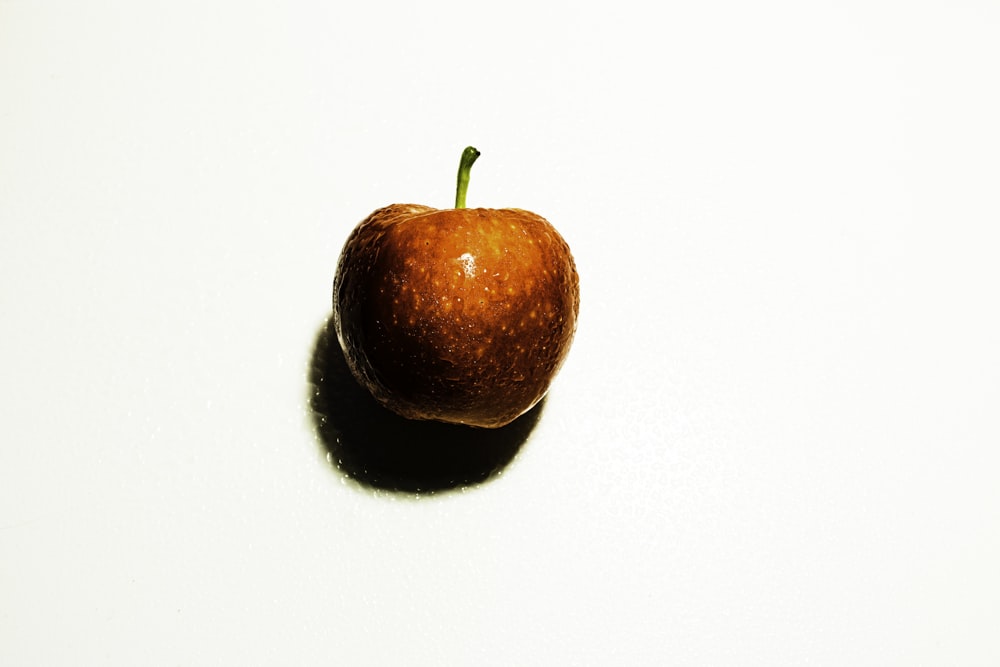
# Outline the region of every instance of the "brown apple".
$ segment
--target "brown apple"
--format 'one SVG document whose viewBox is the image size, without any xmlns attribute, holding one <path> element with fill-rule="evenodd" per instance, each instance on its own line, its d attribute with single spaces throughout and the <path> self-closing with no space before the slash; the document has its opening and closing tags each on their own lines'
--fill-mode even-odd
<svg viewBox="0 0 1000 667">
<path fill-rule="evenodd" d="M 382 405 L 407 418 L 442 421 L 491 428 L 506 425 L 541 401 L 565 359 L 575 332 L 579 306 L 579 279 L 568 244 L 550 223 L 536 213 L 515 209 L 464 208 L 469 169 L 480 153 L 470 146 L 463 154 L 455 209 L 437 209 L 417 204 L 395 204 L 376 210 L 355 228 L 343 248 L 335 275 L 333 301 L 335 330 L 352 374 Z"/>
</svg>

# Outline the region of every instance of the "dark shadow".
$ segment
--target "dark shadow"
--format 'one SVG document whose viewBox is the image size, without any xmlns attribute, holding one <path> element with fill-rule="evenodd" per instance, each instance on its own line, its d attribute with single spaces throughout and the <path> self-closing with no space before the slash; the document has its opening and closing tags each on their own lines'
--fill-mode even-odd
<svg viewBox="0 0 1000 667">
<path fill-rule="evenodd" d="M 537 422 L 542 410 L 544 400 L 512 423 L 499 429 L 484 429 L 435 422 L 407 420 L 379 405 L 355 379 L 348 368 L 333 327 L 332 320 L 328 320 L 317 335 L 310 372 L 312 414 L 321 441 L 339 469 L 363 485 L 380 489 L 413 493 L 432 493 L 482 483 L 499 473 L 515 456 Z"/>
</svg>

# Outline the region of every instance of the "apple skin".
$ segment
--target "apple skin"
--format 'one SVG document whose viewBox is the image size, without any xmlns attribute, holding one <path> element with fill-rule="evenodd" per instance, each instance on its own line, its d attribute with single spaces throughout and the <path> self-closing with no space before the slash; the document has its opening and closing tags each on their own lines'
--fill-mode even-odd
<svg viewBox="0 0 1000 667">
<path fill-rule="evenodd" d="M 579 308 L 579 277 L 568 245 L 549 222 L 534 213 L 518 209 L 436 209 L 421 205 L 394 204 L 375 211 L 355 228 L 342 250 L 334 282 L 333 303 L 335 329 L 351 373 L 381 404 L 404 417 L 495 428 L 509 423 L 541 401 L 566 357 L 575 332 Z"/>
</svg>

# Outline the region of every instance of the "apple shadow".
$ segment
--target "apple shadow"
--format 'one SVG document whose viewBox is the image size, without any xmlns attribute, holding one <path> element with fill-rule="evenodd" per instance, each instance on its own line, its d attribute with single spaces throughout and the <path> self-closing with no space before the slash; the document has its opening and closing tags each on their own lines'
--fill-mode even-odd
<svg viewBox="0 0 1000 667">
<path fill-rule="evenodd" d="M 329 459 L 344 473 L 359 483 L 370 488 L 407 493 L 433 493 L 480 484 L 498 475 L 513 459 L 534 428 L 542 411 L 544 400 L 509 425 L 496 429 L 485 429 L 427 421 L 407 420 L 383 407 L 355 380 L 348 367 L 334 330 L 332 319 L 328 319 L 317 335 L 310 370 L 312 416 L 320 441 L 330 455 Z"/>
</svg>

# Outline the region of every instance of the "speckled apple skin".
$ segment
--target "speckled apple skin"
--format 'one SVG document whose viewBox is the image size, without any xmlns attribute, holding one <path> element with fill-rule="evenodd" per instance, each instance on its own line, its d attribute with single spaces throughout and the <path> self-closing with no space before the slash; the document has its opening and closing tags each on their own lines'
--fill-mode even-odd
<svg viewBox="0 0 1000 667">
<path fill-rule="evenodd" d="M 335 330 L 353 375 L 380 403 L 404 417 L 496 428 L 509 423 L 541 401 L 564 360 L 575 332 L 579 306 L 579 278 L 568 244 L 546 219 L 520 209 L 436 209 L 419 205 L 396 204 L 377 210 L 355 228 L 342 250 L 334 282 L 333 305 Z"/>
</svg>

